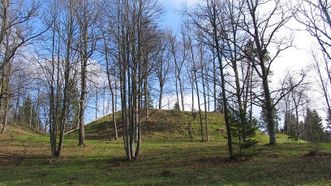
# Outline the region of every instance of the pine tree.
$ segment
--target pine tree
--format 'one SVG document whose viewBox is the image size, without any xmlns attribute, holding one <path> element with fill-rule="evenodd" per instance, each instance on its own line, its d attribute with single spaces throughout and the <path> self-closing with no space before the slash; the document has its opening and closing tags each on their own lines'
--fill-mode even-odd
<svg viewBox="0 0 331 186">
<path fill-rule="evenodd" d="M 220 92 L 217 98 L 217 105 L 215 106 L 217 106 L 215 110 L 215 111 L 220 113 L 224 113 L 223 103 L 222 98 L 222 92 Z"/>
<path fill-rule="evenodd" d="M 327 115 L 327 117 L 326 122 L 327 120 L 326 127 L 326 131 L 329 133 L 331 133 L 331 110 L 328 110 Z"/>
<path fill-rule="evenodd" d="M 143 102 L 143 108 L 146 109 L 153 109 L 154 108 L 153 103 L 153 99 L 149 90 L 148 88 L 147 90 L 147 105 L 144 104 L 146 103 L 145 100 L 146 98 L 143 98 L 142 104 Z"/>
<path fill-rule="evenodd" d="M 237 139 L 237 143 L 235 140 L 233 143 L 238 145 L 239 147 L 240 153 L 241 155 L 241 148 L 247 148 L 257 143 L 258 142 L 252 138 L 254 138 L 256 133 L 255 133 L 257 129 L 257 125 L 258 121 L 257 120 L 253 118 L 251 122 L 249 118 L 248 119 L 248 114 L 246 114 L 247 118 L 247 120 L 246 118 L 247 123 L 240 123 L 240 116 L 238 112 L 239 111 L 233 110 L 231 112 L 231 119 L 230 117 L 232 134 L 233 138 L 231 139 Z M 245 141 L 243 137 L 245 135 L 246 139 Z M 244 133 L 245 130 L 245 134 Z"/>
<path fill-rule="evenodd" d="M 325 136 L 325 141 L 327 142 L 331 142 L 331 110 L 328 110 L 327 115 L 326 123 Z"/>
<path fill-rule="evenodd" d="M 180 102 L 176 102 L 174 105 L 173 110 L 178 111 L 180 110 L 179 103 Z"/>
<path fill-rule="evenodd" d="M 290 112 L 286 112 L 285 114 L 284 125 L 284 133 L 292 137 L 295 137 L 296 133 L 295 124 L 296 126 L 296 118 L 294 114 Z"/>
<path fill-rule="evenodd" d="M 34 107 L 33 101 L 30 96 L 29 96 L 24 99 L 23 104 L 19 110 L 20 110 L 19 119 L 20 120 L 22 125 L 26 125 L 33 128 L 38 128 L 39 118 L 37 113 Z"/>
<path fill-rule="evenodd" d="M 323 130 L 322 119 L 319 115 L 316 110 L 311 111 L 310 109 L 307 109 L 307 112 L 305 120 L 305 125 L 306 137 L 308 141 L 312 144 L 312 151 L 314 152 L 318 152 L 320 147 L 320 142 L 322 138 L 323 134 Z"/>
</svg>

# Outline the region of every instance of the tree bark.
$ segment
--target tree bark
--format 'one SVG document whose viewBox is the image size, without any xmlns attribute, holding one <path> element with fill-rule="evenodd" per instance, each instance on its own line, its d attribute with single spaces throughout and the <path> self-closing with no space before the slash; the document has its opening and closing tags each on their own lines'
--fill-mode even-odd
<svg viewBox="0 0 331 186">
<path fill-rule="evenodd" d="M 216 14 L 216 5 L 212 4 L 211 10 L 212 12 L 211 23 L 213 31 L 213 39 L 215 44 L 216 54 L 219 65 L 221 82 L 222 100 L 223 107 L 224 111 L 224 118 L 226 127 L 227 135 L 228 147 L 229 159 L 234 159 L 233 149 L 232 144 L 232 136 L 231 125 L 230 121 L 229 114 L 227 99 L 225 84 L 226 83 L 225 79 L 223 63 L 222 56 L 221 57 L 222 52 L 222 48 L 219 42 L 218 36 L 218 34 L 219 36 L 216 19 L 217 21 Z"/>
</svg>

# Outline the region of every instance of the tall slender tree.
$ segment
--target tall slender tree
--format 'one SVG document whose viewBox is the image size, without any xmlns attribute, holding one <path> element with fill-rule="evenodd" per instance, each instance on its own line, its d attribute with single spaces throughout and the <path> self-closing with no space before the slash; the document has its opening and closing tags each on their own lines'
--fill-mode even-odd
<svg viewBox="0 0 331 186">
<path fill-rule="evenodd" d="M 87 67 L 90 59 L 96 49 L 96 45 L 98 36 L 97 29 L 97 24 L 98 18 L 100 11 L 100 7 L 95 0 L 93 2 L 86 0 L 82 0 L 75 8 L 75 17 L 77 21 L 78 25 L 79 33 L 79 41 L 77 49 L 79 52 L 81 64 L 80 67 L 80 73 L 81 81 L 79 107 L 79 146 L 84 146 L 84 125 L 85 107 L 87 88 Z"/>
</svg>

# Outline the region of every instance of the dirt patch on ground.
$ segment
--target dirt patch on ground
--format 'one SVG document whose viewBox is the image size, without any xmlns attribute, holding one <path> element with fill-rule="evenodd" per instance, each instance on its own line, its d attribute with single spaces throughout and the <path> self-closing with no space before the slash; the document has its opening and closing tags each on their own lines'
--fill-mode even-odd
<svg viewBox="0 0 331 186">
<path fill-rule="evenodd" d="M 110 160 L 109 161 L 109 165 L 112 167 L 120 167 L 127 166 L 130 161 L 125 158 L 114 158 Z"/>
<path fill-rule="evenodd" d="M 215 165 L 223 164 L 232 163 L 238 162 L 242 161 L 238 158 L 237 158 L 230 160 L 229 158 L 221 157 L 210 157 L 208 158 L 204 158 L 196 160 L 196 162 L 204 164 Z"/>
<path fill-rule="evenodd" d="M 230 159 L 227 157 L 213 157 L 203 158 L 195 160 L 196 163 L 201 164 L 212 165 L 229 164 L 239 164 L 250 160 L 255 156 L 248 155 L 244 155 L 242 156 L 237 156 L 232 158 L 234 159 Z"/>
<path fill-rule="evenodd" d="M 0 153 L 0 166 L 8 166 L 12 165 L 15 166 L 19 166 L 25 158 L 25 157 L 14 155 L 16 154 L 12 154 Z"/>
<path fill-rule="evenodd" d="M 208 158 L 204 158 L 196 160 L 196 162 L 205 164 L 218 165 L 222 163 L 228 163 L 229 161 L 230 160 L 226 158 L 216 157 L 212 157 Z"/>
<path fill-rule="evenodd" d="M 166 170 L 162 171 L 160 175 L 166 177 L 171 177 L 175 176 L 175 174 L 169 170 Z"/>
<path fill-rule="evenodd" d="M 326 152 L 314 151 L 310 151 L 310 152 L 304 155 L 303 157 L 307 158 L 322 157 L 331 157 L 331 153 Z"/>
</svg>

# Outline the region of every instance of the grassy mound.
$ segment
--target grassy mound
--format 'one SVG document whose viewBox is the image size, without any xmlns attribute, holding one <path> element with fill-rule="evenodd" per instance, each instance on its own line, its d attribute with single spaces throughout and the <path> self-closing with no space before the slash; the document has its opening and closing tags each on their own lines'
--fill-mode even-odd
<svg viewBox="0 0 331 186">
<path fill-rule="evenodd" d="M 38 132 L 33 129 L 26 126 L 19 125 L 13 124 L 9 124 L 6 129 L 4 133 L 0 135 L 3 138 L 15 138 L 20 136 L 22 137 L 26 137 L 30 136 L 30 137 L 34 136 L 38 136 L 43 135 L 42 133 Z"/>
<path fill-rule="evenodd" d="M 142 122 L 142 134 L 144 141 L 169 141 L 167 142 L 175 141 L 179 142 L 180 141 L 201 141 L 200 128 L 200 122 L 198 113 L 169 110 L 150 110 L 150 115 L 147 122 Z M 85 134 L 87 139 L 94 139 L 109 140 L 113 139 L 114 133 L 112 119 L 112 114 L 96 120 L 85 126 Z M 209 140 L 224 143 L 226 143 L 225 134 L 220 132 L 220 128 L 225 130 L 224 118 L 222 114 L 214 112 L 207 112 L 208 124 Z M 267 135 L 257 130 L 255 138 L 259 143 L 267 143 L 269 139 Z M 291 143 L 296 141 L 283 134 L 276 135 L 279 143 Z M 119 131 L 119 135 L 121 135 L 121 113 L 117 112 L 115 117 Z M 67 138 L 77 138 L 78 136 L 77 130 L 67 135 Z M 204 113 L 203 115 L 203 123 L 204 121 Z M 301 143 L 304 141 L 298 141 Z"/>
<path fill-rule="evenodd" d="M 191 140 L 190 132 L 192 134 L 193 140 L 200 140 L 200 128 L 199 117 L 197 113 L 193 114 L 190 112 L 177 111 L 169 110 L 150 110 L 150 115 L 147 121 L 142 123 L 142 131 L 144 139 L 153 140 L 179 141 L 187 140 Z M 113 130 L 112 115 L 108 115 L 93 122 L 89 124 L 85 127 L 85 134 L 87 139 L 106 139 L 108 140 L 113 138 L 114 131 Z M 211 141 L 212 140 L 219 140 L 221 137 L 217 129 L 225 128 L 224 123 L 223 115 L 218 113 L 210 112 L 208 115 L 208 128 Z M 119 131 L 119 134 L 121 134 L 121 120 L 120 113 L 116 113 L 115 116 Z M 74 132 L 69 135 L 71 137 L 77 137 L 77 132 Z"/>
</svg>

